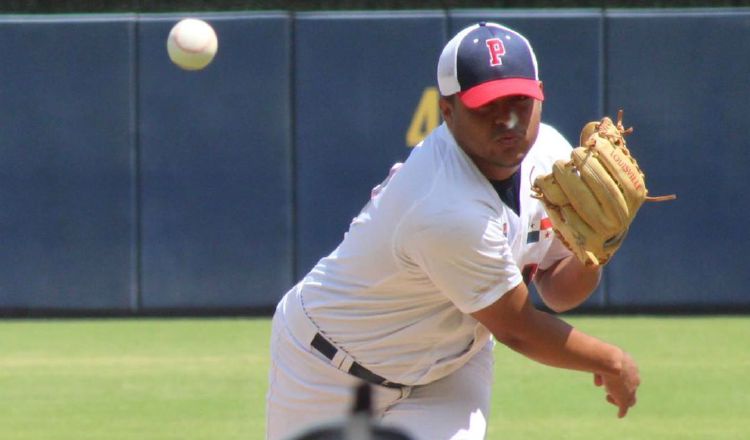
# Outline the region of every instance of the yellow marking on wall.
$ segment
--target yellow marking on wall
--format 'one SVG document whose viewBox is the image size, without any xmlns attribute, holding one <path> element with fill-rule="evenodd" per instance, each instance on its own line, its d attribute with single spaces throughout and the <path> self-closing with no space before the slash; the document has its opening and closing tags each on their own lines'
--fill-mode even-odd
<svg viewBox="0 0 750 440">
<path fill-rule="evenodd" d="M 438 102 L 439 100 L 439 93 L 436 87 L 425 88 L 415 111 L 408 129 L 406 133 L 406 143 L 408 147 L 413 147 L 423 140 L 429 133 L 439 125 L 440 121 L 440 114 Z"/>
</svg>

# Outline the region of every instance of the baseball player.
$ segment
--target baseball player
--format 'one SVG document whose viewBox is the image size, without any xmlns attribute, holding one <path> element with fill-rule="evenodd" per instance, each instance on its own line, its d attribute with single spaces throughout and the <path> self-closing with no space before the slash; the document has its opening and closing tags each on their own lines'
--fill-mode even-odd
<svg viewBox="0 0 750 440">
<path fill-rule="evenodd" d="M 531 182 L 539 175 L 550 173 L 554 160 L 570 157 L 571 146 L 555 129 L 540 122 L 543 92 L 532 47 L 521 34 L 495 23 L 479 23 L 461 31 L 447 43 L 438 61 L 437 72 L 443 124 L 434 130 L 386 180 L 352 223 L 342 242 L 281 299 L 273 319 L 267 412 L 267 439 L 282 439 L 309 426 L 345 413 L 350 404 L 350 390 L 363 380 L 374 385 L 373 409 L 382 424 L 397 426 L 417 440 L 484 439 L 491 400 L 494 338 L 522 355 L 547 365 L 593 373 L 595 384 L 605 388 L 606 398 L 623 418 L 634 403 L 640 375 L 633 359 L 623 350 L 581 332 L 552 315 L 533 308 L 526 283 L 534 282 L 546 305 L 558 312 L 576 307 L 590 295 L 600 280 L 600 267 L 583 265 L 556 237 L 541 201 L 532 196 Z"/>
</svg>

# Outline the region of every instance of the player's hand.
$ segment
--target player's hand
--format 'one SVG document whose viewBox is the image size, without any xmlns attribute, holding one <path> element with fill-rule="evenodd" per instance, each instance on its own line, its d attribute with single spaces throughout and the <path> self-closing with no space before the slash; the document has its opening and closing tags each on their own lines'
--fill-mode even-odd
<svg viewBox="0 0 750 440">
<path fill-rule="evenodd" d="M 635 362 L 629 354 L 623 352 L 622 366 L 619 375 L 606 375 L 594 374 L 594 382 L 596 386 L 600 386 L 604 385 L 607 401 L 619 408 L 618 415 L 619 418 L 625 417 L 629 409 L 636 404 L 636 392 L 640 382 L 639 370 Z"/>
</svg>

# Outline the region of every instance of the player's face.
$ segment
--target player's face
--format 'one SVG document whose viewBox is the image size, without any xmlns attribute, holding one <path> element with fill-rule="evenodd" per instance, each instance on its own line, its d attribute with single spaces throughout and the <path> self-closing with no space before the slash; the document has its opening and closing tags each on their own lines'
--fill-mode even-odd
<svg viewBox="0 0 750 440">
<path fill-rule="evenodd" d="M 510 177 L 518 168 L 537 138 L 541 113 L 541 102 L 526 96 L 516 95 L 498 99 L 476 109 L 467 108 L 457 96 L 450 98 L 441 98 L 440 105 L 443 117 L 460 147 L 472 158 L 478 167 L 488 178 L 500 180 Z"/>
</svg>

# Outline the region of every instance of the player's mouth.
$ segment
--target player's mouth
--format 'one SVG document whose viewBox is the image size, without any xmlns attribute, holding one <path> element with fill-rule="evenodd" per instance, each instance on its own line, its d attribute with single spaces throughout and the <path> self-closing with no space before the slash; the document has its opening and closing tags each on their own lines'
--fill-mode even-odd
<svg viewBox="0 0 750 440">
<path fill-rule="evenodd" d="M 507 130 L 496 134 L 493 138 L 493 142 L 502 146 L 511 147 L 516 147 L 523 138 L 523 134 L 515 130 Z"/>
</svg>

